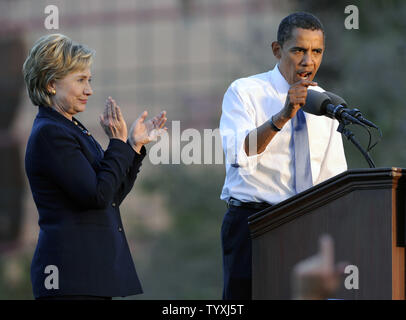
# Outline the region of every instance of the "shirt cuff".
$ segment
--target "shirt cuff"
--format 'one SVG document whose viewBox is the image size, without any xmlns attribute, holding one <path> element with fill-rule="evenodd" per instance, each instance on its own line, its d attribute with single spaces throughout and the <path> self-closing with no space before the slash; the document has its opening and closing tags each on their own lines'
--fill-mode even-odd
<svg viewBox="0 0 406 320">
<path fill-rule="evenodd" d="M 253 174 L 256 170 L 260 159 L 262 156 L 263 152 L 259 154 L 256 154 L 248 156 L 245 151 L 245 143 L 241 143 L 240 150 L 237 156 L 237 162 L 240 175 L 249 175 Z"/>
<path fill-rule="evenodd" d="M 237 134 L 237 136 L 230 135 L 226 137 L 225 146 L 225 153 L 227 156 L 226 162 L 233 167 L 238 169 L 240 175 L 248 174 L 252 174 L 256 169 L 259 161 L 263 154 L 263 152 L 259 154 L 248 156 L 245 151 L 245 139 L 249 132 L 242 132 Z"/>
</svg>

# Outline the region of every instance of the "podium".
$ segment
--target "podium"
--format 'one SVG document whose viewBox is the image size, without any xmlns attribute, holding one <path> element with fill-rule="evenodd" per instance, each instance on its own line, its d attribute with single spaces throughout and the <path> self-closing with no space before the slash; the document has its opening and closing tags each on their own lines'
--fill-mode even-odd
<svg viewBox="0 0 406 320">
<path fill-rule="evenodd" d="M 292 269 L 298 262 L 317 253 L 319 237 L 323 234 L 330 234 L 334 241 L 335 263 L 343 261 L 358 268 L 359 285 L 358 289 L 346 289 L 344 279 L 348 275 L 344 274 L 338 290 L 331 298 L 348 300 L 369 299 L 405 299 L 405 235 L 406 169 L 396 168 L 376 168 L 372 169 L 359 169 L 346 171 L 274 206 L 250 216 L 249 225 L 252 239 L 253 271 L 253 299 L 292 299 L 291 284 Z"/>
</svg>

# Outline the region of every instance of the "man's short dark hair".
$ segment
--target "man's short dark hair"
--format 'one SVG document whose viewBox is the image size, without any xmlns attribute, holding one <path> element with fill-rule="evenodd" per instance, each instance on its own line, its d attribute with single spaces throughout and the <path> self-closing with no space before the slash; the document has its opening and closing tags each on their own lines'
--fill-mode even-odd
<svg viewBox="0 0 406 320">
<path fill-rule="evenodd" d="M 324 28 L 320 20 L 312 14 L 304 12 L 297 12 L 291 14 L 283 19 L 280 24 L 278 30 L 277 36 L 277 40 L 281 46 L 286 41 L 291 38 L 293 29 L 295 28 L 299 28 L 311 30 L 320 30 L 324 33 Z"/>
</svg>

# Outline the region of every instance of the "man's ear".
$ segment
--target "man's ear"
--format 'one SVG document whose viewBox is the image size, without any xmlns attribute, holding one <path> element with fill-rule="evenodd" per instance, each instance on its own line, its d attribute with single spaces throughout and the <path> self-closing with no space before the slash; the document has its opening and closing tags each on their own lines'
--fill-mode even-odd
<svg viewBox="0 0 406 320">
<path fill-rule="evenodd" d="M 282 53 L 281 54 L 282 49 L 281 44 L 280 46 L 279 42 L 275 41 L 273 42 L 272 43 L 272 50 L 274 55 L 278 60 L 282 58 L 281 57 Z"/>
</svg>

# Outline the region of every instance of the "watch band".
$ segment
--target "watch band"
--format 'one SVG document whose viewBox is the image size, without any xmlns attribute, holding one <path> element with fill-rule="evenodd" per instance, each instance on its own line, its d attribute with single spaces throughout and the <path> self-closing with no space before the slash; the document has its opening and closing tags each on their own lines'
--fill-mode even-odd
<svg viewBox="0 0 406 320">
<path fill-rule="evenodd" d="M 274 124 L 273 119 L 273 115 L 268 121 L 271 126 L 273 130 L 278 132 L 281 131 L 281 128 L 279 128 Z"/>
</svg>

